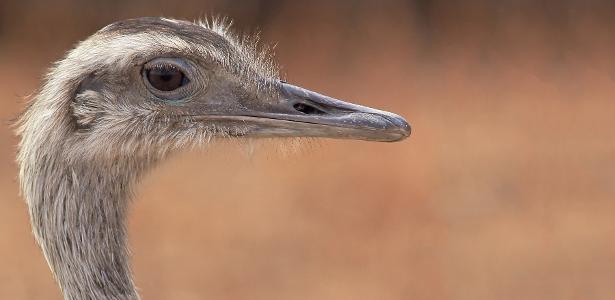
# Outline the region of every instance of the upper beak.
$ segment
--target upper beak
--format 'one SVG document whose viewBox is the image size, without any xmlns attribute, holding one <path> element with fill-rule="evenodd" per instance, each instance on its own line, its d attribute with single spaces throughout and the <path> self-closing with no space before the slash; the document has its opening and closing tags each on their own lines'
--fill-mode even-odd
<svg viewBox="0 0 615 300">
<path fill-rule="evenodd" d="M 324 137 L 331 138 L 389 142 L 399 141 L 408 137 L 411 132 L 411 128 L 404 118 L 396 114 L 342 101 L 296 86 L 281 81 L 279 86 L 280 96 L 277 100 L 257 108 L 244 108 L 234 113 L 214 116 L 209 115 L 204 118 L 211 120 L 216 119 L 220 122 L 241 122 L 244 128 L 240 135 L 267 137 Z"/>
</svg>

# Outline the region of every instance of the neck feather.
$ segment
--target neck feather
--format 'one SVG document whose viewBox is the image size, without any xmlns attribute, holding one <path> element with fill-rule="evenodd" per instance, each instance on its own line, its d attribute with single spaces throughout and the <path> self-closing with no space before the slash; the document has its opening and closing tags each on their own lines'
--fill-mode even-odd
<svg viewBox="0 0 615 300">
<path fill-rule="evenodd" d="M 141 172 L 139 166 L 123 163 L 119 161 L 103 165 L 94 165 L 84 162 L 67 161 L 57 157 L 44 156 L 37 164 L 37 175 L 27 182 L 29 194 L 27 198 L 34 233 L 57 280 L 66 299 L 138 299 L 129 268 L 125 220 L 132 186 Z"/>
</svg>

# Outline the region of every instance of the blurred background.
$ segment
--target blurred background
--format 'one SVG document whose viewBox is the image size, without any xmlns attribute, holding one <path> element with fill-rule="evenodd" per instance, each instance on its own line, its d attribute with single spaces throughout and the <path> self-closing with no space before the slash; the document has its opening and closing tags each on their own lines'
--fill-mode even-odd
<svg viewBox="0 0 615 300">
<path fill-rule="evenodd" d="M 4 0 L 0 1 L 0 289 L 0 299 L 60 299 L 60 293 L 31 234 L 25 204 L 19 196 L 15 158 L 17 141 L 8 124 L 26 106 L 22 98 L 36 91 L 47 68 L 76 43 L 110 22 L 136 16 L 163 16 L 193 20 L 215 12 L 233 17 L 237 32 L 260 31 L 265 42 L 276 45 L 276 56 L 288 81 L 342 99 L 400 113 L 414 125 L 411 139 L 393 144 L 325 140 L 281 148 L 273 142 L 260 143 L 253 154 L 246 154 L 245 146 L 225 142 L 203 151 L 181 153 L 159 167 L 141 184 L 132 209 L 129 228 L 136 281 L 146 299 L 615 299 L 615 46 L 614 1 L 437 0 L 275 1 L 270 0 L 162 1 Z"/>
</svg>

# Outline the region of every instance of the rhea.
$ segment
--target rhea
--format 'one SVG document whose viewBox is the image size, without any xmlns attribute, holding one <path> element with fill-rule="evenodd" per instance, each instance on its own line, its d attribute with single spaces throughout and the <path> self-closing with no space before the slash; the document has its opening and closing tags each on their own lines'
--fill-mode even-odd
<svg viewBox="0 0 615 300">
<path fill-rule="evenodd" d="M 21 189 L 28 206 L 34 235 L 40 246 L 65 299 L 139 299 L 130 271 L 125 218 L 133 187 L 146 172 L 170 154 L 185 147 L 203 145 L 213 140 L 227 138 L 294 137 L 319 137 L 376 141 L 399 141 L 410 135 L 410 127 L 403 118 L 395 114 L 337 100 L 281 81 L 271 60 L 250 40 L 232 35 L 226 22 L 190 22 L 159 18 L 140 18 L 111 23 L 80 43 L 50 70 L 43 85 L 20 118 L 17 132 L 21 137 L 18 156 Z"/>
</svg>

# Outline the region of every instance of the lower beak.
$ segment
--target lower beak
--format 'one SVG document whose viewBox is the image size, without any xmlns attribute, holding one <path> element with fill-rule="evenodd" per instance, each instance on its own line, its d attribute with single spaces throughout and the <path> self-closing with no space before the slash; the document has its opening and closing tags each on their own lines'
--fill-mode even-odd
<svg viewBox="0 0 615 300">
<path fill-rule="evenodd" d="M 280 100 L 266 107 L 239 112 L 232 116 L 207 116 L 209 120 L 216 119 L 225 123 L 229 121 L 239 121 L 245 127 L 241 134 L 247 136 L 270 137 L 318 137 L 388 142 L 400 141 L 408 137 L 411 132 L 411 128 L 404 118 L 396 114 L 342 101 L 299 87 L 285 83 L 280 83 Z"/>
</svg>

